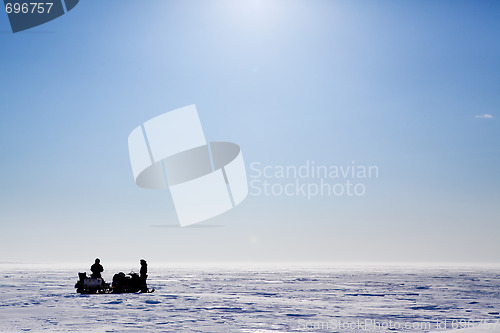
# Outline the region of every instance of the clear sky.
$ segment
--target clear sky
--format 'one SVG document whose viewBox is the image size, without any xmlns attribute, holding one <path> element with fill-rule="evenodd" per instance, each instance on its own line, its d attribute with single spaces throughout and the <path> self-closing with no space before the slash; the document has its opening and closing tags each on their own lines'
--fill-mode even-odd
<svg viewBox="0 0 500 333">
<path fill-rule="evenodd" d="M 0 261 L 51 262 L 92 262 L 97 255 L 105 262 L 134 261 L 144 257 L 150 262 L 439 262 L 500 263 L 500 1 L 328 1 L 324 0 L 218 1 L 114 1 L 82 0 L 70 13 L 34 29 L 12 34 L 6 14 L 0 13 Z M 241 205 L 224 214 L 191 228 L 180 228 L 169 191 L 143 190 L 134 184 L 128 156 L 127 137 L 135 127 L 156 115 L 190 104 L 196 104 L 207 140 L 235 142 L 241 146 L 249 177 L 254 175 L 249 165 L 300 167 L 308 162 L 328 166 L 372 165 L 379 169 L 377 178 L 361 180 L 366 190 L 363 196 L 249 196 Z M 276 183 L 295 182 L 295 179 L 270 179 Z"/>
</svg>

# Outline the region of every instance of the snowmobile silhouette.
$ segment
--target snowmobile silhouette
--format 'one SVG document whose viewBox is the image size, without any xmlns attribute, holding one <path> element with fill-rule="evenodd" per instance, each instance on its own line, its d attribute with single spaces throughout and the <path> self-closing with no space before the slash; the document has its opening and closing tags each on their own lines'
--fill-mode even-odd
<svg viewBox="0 0 500 333">
<path fill-rule="evenodd" d="M 126 275 L 122 272 L 114 275 L 112 284 L 107 283 L 101 278 L 93 278 L 87 276 L 86 272 L 78 274 L 79 280 L 75 285 L 77 293 L 86 294 L 118 293 L 135 293 L 139 292 L 144 293 L 151 293 L 155 291 L 155 289 L 148 289 L 146 285 L 142 281 L 137 273 L 132 272 Z"/>
<path fill-rule="evenodd" d="M 78 273 L 79 279 L 75 285 L 76 290 L 78 293 L 85 294 L 105 293 L 109 293 L 112 291 L 111 287 L 109 283 L 105 283 L 102 278 L 93 278 L 87 276 L 86 272 L 82 273 Z"/>
</svg>

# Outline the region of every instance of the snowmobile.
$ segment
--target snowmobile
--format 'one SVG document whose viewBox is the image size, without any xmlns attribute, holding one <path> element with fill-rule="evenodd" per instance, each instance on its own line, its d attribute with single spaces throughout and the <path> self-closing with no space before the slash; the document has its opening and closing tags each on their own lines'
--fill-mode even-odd
<svg viewBox="0 0 500 333">
<path fill-rule="evenodd" d="M 86 272 L 78 274 L 79 280 L 75 285 L 77 293 L 86 294 L 99 294 L 103 293 L 107 294 L 112 293 L 135 293 L 139 292 L 144 293 L 151 293 L 155 291 L 155 289 L 149 289 L 144 281 L 142 282 L 138 274 L 133 272 L 126 275 L 122 272 L 114 275 L 112 284 L 107 283 L 101 278 L 93 278 L 87 276 Z"/>
<path fill-rule="evenodd" d="M 97 278 L 87 277 L 86 272 L 78 274 L 79 280 L 75 285 L 77 293 L 86 294 L 107 293 L 111 293 L 112 289 L 109 283 L 107 283 L 101 278 Z"/>
<path fill-rule="evenodd" d="M 142 282 L 140 276 L 136 273 L 132 272 L 126 275 L 122 272 L 118 273 L 113 276 L 112 288 L 114 293 L 134 293 L 139 292 L 143 293 L 154 292 L 154 289 L 148 289 L 145 280 Z"/>
</svg>

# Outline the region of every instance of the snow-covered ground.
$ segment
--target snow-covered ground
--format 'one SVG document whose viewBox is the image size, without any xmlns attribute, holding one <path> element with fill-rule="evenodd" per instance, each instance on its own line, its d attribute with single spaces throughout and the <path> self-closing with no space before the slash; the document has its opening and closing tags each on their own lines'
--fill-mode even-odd
<svg viewBox="0 0 500 333">
<path fill-rule="evenodd" d="M 119 332 L 125 331 L 204 332 L 336 332 L 387 332 L 402 331 L 423 332 L 447 330 L 466 327 L 475 328 L 474 332 L 500 332 L 500 268 L 376 267 L 361 266 L 357 267 L 324 266 L 320 267 L 157 267 L 150 262 L 149 285 L 157 290 L 151 294 L 124 294 L 78 295 L 74 288 L 78 271 L 85 271 L 86 267 L 52 267 L 0 264 L 0 331 L 48 331 Z M 109 281 L 114 273 L 128 268 L 110 268 L 105 266 L 104 278 Z"/>
</svg>

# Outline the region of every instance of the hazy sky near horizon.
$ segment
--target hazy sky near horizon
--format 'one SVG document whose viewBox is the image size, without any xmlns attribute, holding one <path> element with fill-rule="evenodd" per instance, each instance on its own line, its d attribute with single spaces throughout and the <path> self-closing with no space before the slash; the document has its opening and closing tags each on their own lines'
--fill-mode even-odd
<svg viewBox="0 0 500 333">
<path fill-rule="evenodd" d="M 25 32 L 12 34 L 6 14 L 0 14 L 0 235 L 0 261 L 53 262 L 92 262 L 97 255 L 107 262 L 144 258 L 151 262 L 297 261 L 304 262 L 500 262 L 500 1 L 328 1 L 324 0 L 278 1 L 108 1 L 82 0 L 72 11 L 53 21 Z M 331 166 L 377 166 L 378 177 L 352 180 L 366 189 L 363 196 L 249 196 L 241 205 L 224 214 L 190 228 L 180 228 L 169 191 L 143 190 L 134 184 L 128 156 L 127 137 L 134 128 L 158 114 L 195 103 L 208 141 L 231 141 L 241 146 L 250 182 L 256 174 L 250 166 L 303 166 L 309 164 Z M 269 179 L 278 184 L 294 183 L 296 179 Z M 319 179 L 298 179 L 313 184 Z M 346 180 L 328 179 L 332 184 Z"/>
</svg>

